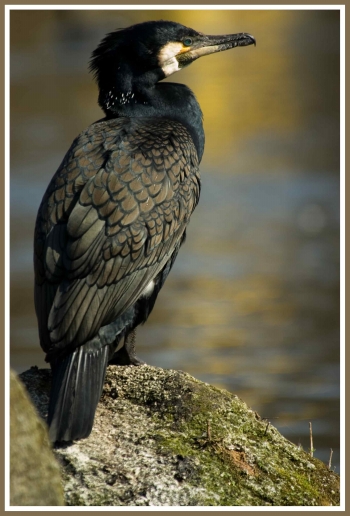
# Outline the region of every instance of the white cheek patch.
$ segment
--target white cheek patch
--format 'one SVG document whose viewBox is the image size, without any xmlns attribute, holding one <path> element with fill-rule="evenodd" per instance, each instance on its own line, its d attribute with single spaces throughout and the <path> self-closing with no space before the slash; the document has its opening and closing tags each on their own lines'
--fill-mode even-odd
<svg viewBox="0 0 350 516">
<path fill-rule="evenodd" d="M 161 50 L 159 54 L 158 62 L 164 73 L 166 77 L 180 70 L 179 64 L 176 58 L 177 55 L 183 51 L 183 47 L 182 43 L 170 42 L 164 46 Z"/>
<path fill-rule="evenodd" d="M 167 77 L 180 70 L 178 61 L 177 61 L 176 57 L 174 57 L 171 59 L 161 67 L 166 77 Z"/>
<path fill-rule="evenodd" d="M 165 45 L 160 51 L 159 56 L 159 63 L 161 67 L 178 54 L 182 51 L 184 47 L 182 43 L 176 42 L 170 42 Z"/>
</svg>

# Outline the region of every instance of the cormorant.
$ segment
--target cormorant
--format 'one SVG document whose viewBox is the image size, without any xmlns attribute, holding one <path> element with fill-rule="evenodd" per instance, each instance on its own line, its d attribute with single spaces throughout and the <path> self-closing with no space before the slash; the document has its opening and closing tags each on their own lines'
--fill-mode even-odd
<svg viewBox="0 0 350 516">
<path fill-rule="evenodd" d="M 135 356 L 135 328 L 146 321 L 183 242 L 190 217 L 198 202 L 200 193 L 199 165 L 204 151 L 204 135 L 201 109 L 192 91 L 186 85 L 158 82 L 180 70 L 202 56 L 240 46 L 255 44 L 254 38 L 247 33 L 219 36 L 208 36 L 174 22 L 155 21 L 142 23 L 108 34 L 93 53 L 90 66 L 95 75 L 99 89 L 99 103 L 106 117 L 94 123 L 75 139 L 50 183 L 42 200 L 36 221 L 34 251 L 35 273 L 35 303 L 41 345 L 52 368 L 52 381 L 48 417 L 50 439 L 54 442 L 84 438 L 90 434 L 108 363 L 138 365 L 142 362 Z"/>
</svg>

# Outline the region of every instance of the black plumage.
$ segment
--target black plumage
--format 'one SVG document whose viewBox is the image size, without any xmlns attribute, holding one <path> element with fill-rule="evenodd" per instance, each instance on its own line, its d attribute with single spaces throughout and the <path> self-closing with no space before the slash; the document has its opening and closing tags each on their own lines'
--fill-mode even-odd
<svg viewBox="0 0 350 516">
<path fill-rule="evenodd" d="M 135 355 L 135 328 L 146 321 L 184 240 L 190 217 L 198 202 L 200 193 L 200 179 L 198 166 L 204 150 L 204 136 L 201 111 L 193 92 L 184 85 L 158 82 L 203 55 L 255 43 L 251 35 L 207 36 L 173 22 L 158 21 L 140 24 L 107 35 L 92 55 L 91 66 L 99 85 L 99 103 L 105 113 L 105 118 L 93 124 L 76 138 L 50 183 L 40 206 L 36 222 L 34 250 L 35 274 L 35 304 L 39 328 L 40 342 L 53 373 L 48 419 L 51 441 L 67 441 L 86 437 L 90 434 L 108 363 L 137 365 L 141 363 Z"/>
</svg>

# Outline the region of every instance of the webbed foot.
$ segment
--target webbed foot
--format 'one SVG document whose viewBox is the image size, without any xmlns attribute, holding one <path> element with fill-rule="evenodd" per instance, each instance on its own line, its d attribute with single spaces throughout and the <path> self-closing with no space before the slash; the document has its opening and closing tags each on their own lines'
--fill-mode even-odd
<svg viewBox="0 0 350 516">
<path fill-rule="evenodd" d="M 136 355 L 135 350 L 135 346 L 136 330 L 132 330 L 125 338 L 124 346 L 116 352 L 114 354 L 112 358 L 109 362 L 109 364 L 116 365 L 129 365 L 140 366 L 146 363 L 140 359 Z"/>
</svg>

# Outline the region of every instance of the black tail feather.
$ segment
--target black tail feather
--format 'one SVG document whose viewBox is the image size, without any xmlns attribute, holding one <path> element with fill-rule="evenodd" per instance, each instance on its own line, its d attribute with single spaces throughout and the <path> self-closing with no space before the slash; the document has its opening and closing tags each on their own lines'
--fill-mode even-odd
<svg viewBox="0 0 350 516">
<path fill-rule="evenodd" d="M 94 350 L 88 343 L 77 349 L 70 355 L 52 365 L 52 383 L 48 415 L 49 435 L 52 442 L 61 441 L 68 441 L 85 438 L 90 434 L 92 429 L 96 408 L 101 395 L 108 361 L 109 347 L 105 346 Z"/>
</svg>

